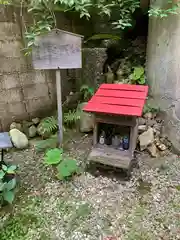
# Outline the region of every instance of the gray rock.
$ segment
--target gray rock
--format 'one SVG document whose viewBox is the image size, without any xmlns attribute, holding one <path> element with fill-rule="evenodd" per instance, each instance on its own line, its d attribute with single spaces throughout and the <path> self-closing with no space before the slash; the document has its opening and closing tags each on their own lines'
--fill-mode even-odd
<svg viewBox="0 0 180 240">
<path fill-rule="evenodd" d="M 138 120 L 138 124 L 141 125 L 145 125 L 146 124 L 146 120 L 143 118 L 139 118 Z"/>
<path fill-rule="evenodd" d="M 17 129 L 11 129 L 9 133 L 11 138 L 11 140 L 14 146 L 18 149 L 23 149 L 28 147 L 28 139 L 25 134 L 20 131 Z"/>
<path fill-rule="evenodd" d="M 38 118 L 33 118 L 32 120 L 33 124 L 38 125 L 40 123 L 40 119 L 37 117 Z"/>
<path fill-rule="evenodd" d="M 10 130 L 13 129 L 19 129 L 17 130 L 22 131 L 22 125 L 20 123 L 12 122 L 10 126 Z"/>
<path fill-rule="evenodd" d="M 33 125 L 29 128 L 28 132 L 28 136 L 31 138 L 35 137 L 37 133 L 37 128 Z"/>
<path fill-rule="evenodd" d="M 148 146 L 154 142 L 154 133 L 152 128 L 149 128 L 148 130 L 143 133 L 139 136 L 140 147 L 141 151 L 145 150 Z"/>
<path fill-rule="evenodd" d="M 147 126 L 145 125 L 139 125 L 138 128 L 138 132 L 141 133 L 145 132 L 147 130 Z"/>
<path fill-rule="evenodd" d="M 82 111 L 83 107 L 88 103 L 81 103 L 80 105 L 79 103 L 78 109 L 80 109 L 80 132 L 85 133 L 91 132 L 93 130 L 94 124 L 94 118 L 93 114 L 92 114 Z"/>
<path fill-rule="evenodd" d="M 148 127 L 149 126 L 152 127 L 158 123 L 154 120 L 152 119 L 147 119 L 146 123 Z"/>
<path fill-rule="evenodd" d="M 152 157 L 156 158 L 158 155 L 156 145 L 154 143 L 150 145 L 150 147 L 149 145 L 147 149 L 151 156 Z"/>
<path fill-rule="evenodd" d="M 166 144 L 161 143 L 163 142 L 157 141 L 156 144 L 157 148 L 161 151 L 164 151 L 168 148 L 164 145 Z"/>
<path fill-rule="evenodd" d="M 144 114 L 144 118 L 149 120 L 153 118 L 153 114 L 150 112 Z"/>
</svg>

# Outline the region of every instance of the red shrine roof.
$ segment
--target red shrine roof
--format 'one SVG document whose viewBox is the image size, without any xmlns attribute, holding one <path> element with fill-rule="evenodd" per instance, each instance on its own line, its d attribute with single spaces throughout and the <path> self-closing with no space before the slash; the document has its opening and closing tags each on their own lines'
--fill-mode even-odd
<svg viewBox="0 0 180 240">
<path fill-rule="evenodd" d="M 145 102 L 148 92 L 148 86 L 137 85 L 121 84 L 102 84 L 99 88 L 95 94 L 85 106 L 83 110 L 89 112 L 103 113 L 110 114 L 122 115 L 141 116 Z"/>
</svg>

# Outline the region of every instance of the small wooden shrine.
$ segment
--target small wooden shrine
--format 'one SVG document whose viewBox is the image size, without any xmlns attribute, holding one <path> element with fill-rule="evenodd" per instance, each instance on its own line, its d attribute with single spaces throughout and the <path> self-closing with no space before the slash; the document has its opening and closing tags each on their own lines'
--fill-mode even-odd
<svg viewBox="0 0 180 240">
<path fill-rule="evenodd" d="M 138 121 L 137 117 L 139 117 L 142 115 L 143 109 L 148 92 L 148 86 L 137 85 L 121 84 L 102 84 L 95 94 L 83 109 L 84 111 L 94 113 L 94 120 L 95 118 L 93 137 L 93 146 L 92 150 L 89 155 L 88 159 L 91 161 L 119 168 L 125 169 L 129 169 L 131 162 L 134 158 L 134 152 L 136 147 L 138 134 Z"/>
</svg>

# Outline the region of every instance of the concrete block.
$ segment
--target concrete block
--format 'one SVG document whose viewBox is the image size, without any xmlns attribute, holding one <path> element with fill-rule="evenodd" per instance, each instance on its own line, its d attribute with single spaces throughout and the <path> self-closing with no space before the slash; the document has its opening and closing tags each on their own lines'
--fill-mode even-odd
<svg viewBox="0 0 180 240">
<path fill-rule="evenodd" d="M 48 97 L 40 97 L 36 99 L 27 100 L 26 103 L 26 108 L 28 113 L 30 114 L 34 112 L 38 112 L 38 111 L 42 110 L 46 111 L 47 110 L 50 105 L 51 107 L 51 102 Z"/>
<path fill-rule="evenodd" d="M 34 70 L 31 71 L 22 73 L 19 75 L 19 79 L 22 86 L 26 86 L 34 84 L 35 72 Z"/>
<path fill-rule="evenodd" d="M 1 4 L 0 7 L 0 22 L 13 22 L 14 20 L 14 10 L 13 6 L 6 6 Z"/>
<path fill-rule="evenodd" d="M 23 114 L 27 115 L 26 109 L 25 106 L 26 105 L 22 102 L 12 102 L 8 104 L 8 111 L 11 116 L 15 116 L 16 118 L 16 116 L 25 115 Z"/>
<path fill-rule="evenodd" d="M 45 83 L 46 82 L 46 78 L 48 78 L 48 74 L 49 76 L 48 71 L 40 71 L 36 70 L 35 72 L 35 76 L 33 80 L 34 80 L 34 84 Z"/>
<path fill-rule="evenodd" d="M 5 89 L 7 90 L 12 88 L 16 88 L 20 87 L 20 83 L 19 76 L 17 73 L 12 73 L 14 74 L 5 74 L 1 76 L 0 75 L 1 86 L 0 84 L 1 89 Z"/>
<path fill-rule="evenodd" d="M 12 73 L 23 72 L 27 72 L 29 69 L 27 64 L 24 58 L 20 57 L 22 58 L 12 58 L 4 57 L 0 57 L 0 72 L 1 74 Z"/>
<path fill-rule="evenodd" d="M 23 98 L 22 94 L 21 89 L 17 88 L 12 88 L 14 89 L 5 90 L 1 90 L 0 95 L 0 102 L 5 103 L 17 102 L 21 102 L 23 99 Z"/>
<path fill-rule="evenodd" d="M 0 57 L 6 57 L 11 58 L 24 57 L 23 52 L 21 51 L 23 48 L 23 46 L 21 42 L 19 41 L 10 41 L 10 42 L 8 41 L 4 42 L 0 41 Z"/>
<path fill-rule="evenodd" d="M 0 118 L 2 119 L 8 115 L 8 104 L 2 101 L 0 101 Z M 0 98 L 1 100 L 1 96 Z"/>
<path fill-rule="evenodd" d="M 21 35 L 20 28 L 17 23 L 7 22 L 0 22 L 0 40 L 4 41 L 21 40 Z"/>
<path fill-rule="evenodd" d="M 24 86 L 23 91 L 24 96 L 25 100 L 36 99 L 43 97 L 49 98 L 48 86 L 44 84 L 31 84 L 33 85 Z"/>
<path fill-rule="evenodd" d="M 30 85 L 35 84 L 45 83 L 46 81 L 46 76 L 47 78 L 46 73 L 48 76 L 48 70 L 47 73 L 44 71 L 38 71 L 33 70 L 23 73 L 21 73 L 19 77 L 21 85 L 26 86 Z"/>
</svg>

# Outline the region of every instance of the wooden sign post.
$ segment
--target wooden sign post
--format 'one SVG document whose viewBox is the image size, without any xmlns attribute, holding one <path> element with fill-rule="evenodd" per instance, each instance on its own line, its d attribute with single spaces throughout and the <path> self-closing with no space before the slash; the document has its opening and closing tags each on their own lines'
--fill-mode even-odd
<svg viewBox="0 0 180 240">
<path fill-rule="evenodd" d="M 63 138 L 62 103 L 62 99 L 61 94 L 62 96 L 61 85 L 61 74 L 60 69 L 71 69 L 82 68 L 82 53 L 81 49 L 82 41 L 83 36 L 57 29 L 54 29 L 49 33 L 43 36 L 37 37 L 35 44 L 33 48 L 32 55 L 33 65 L 35 69 L 44 70 L 49 70 L 53 69 L 56 70 L 56 79 L 57 101 L 58 115 L 59 137 L 59 146 L 61 147 L 63 142 Z"/>
</svg>

